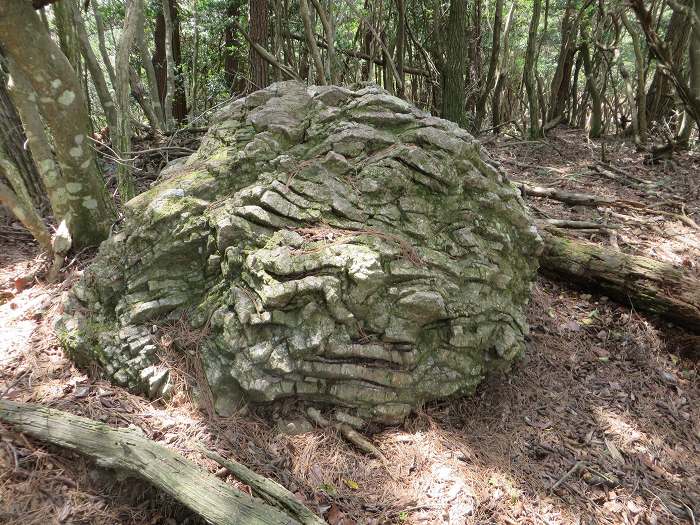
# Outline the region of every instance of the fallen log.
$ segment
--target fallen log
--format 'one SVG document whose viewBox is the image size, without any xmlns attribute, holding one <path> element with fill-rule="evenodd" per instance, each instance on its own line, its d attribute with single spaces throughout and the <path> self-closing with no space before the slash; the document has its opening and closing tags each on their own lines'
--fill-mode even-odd
<svg viewBox="0 0 700 525">
<path fill-rule="evenodd" d="M 12 424 L 15 430 L 47 442 L 77 451 L 96 460 L 99 466 L 127 471 L 151 483 L 182 503 L 210 523 L 217 525 L 291 525 L 300 523 L 297 519 L 228 485 L 213 475 L 201 469 L 192 462 L 179 454 L 150 440 L 131 429 L 115 428 L 87 418 L 33 404 L 20 403 L 0 399 L 0 420 Z"/>
<path fill-rule="evenodd" d="M 657 314 L 695 331 L 700 331 L 700 280 L 682 268 L 660 261 L 645 257 L 626 254 L 588 242 L 568 239 L 554 234 L 548 231 L 540 231 L 545 244 L 540 260 L 541 270 L 546 275 L 565 278 L 588 287 L 596 288 L 624 304 L 630 304 L 636 309 Z"/>
</svg>

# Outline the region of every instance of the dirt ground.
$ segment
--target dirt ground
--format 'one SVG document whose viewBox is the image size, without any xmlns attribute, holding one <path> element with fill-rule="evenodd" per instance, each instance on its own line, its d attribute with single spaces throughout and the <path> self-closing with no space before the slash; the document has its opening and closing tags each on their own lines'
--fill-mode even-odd
<svg viewBox="0 0 700 525">
<path fill-rule="evenodd" d="M 200 443 L 279 481 L 324 516 L 330 524 L 638 524 L 698 523 L 700 508 L 700 338 L 598 294 L 539 278 L 529 311 L 531 333 L 526 354 L 508 375 L 490 377 L 472 398 L 451 400 L 425 407 L 399 427 L 383 429 L 368 436 L 387 458 L 387 464 L 362 454 L 333 431 L 318 429 L 292 436 L 279 432 L 278 417 L 291 418 L 298 406 L 247 408 L 227 419 L 211 415 L 203 407 L 194 364 L 169 352 L 180 386 L 172 399 L 150 402 L 100 380 L 96 370 L 77 370 L 61 351 L 50 326 L 62 296 L 91 257 L 87 252 L 70 261 L 63 283 L 26 283 L 19 278 L 41 263 L 31 240 L 16 226 L 0 222 L 0 397 L 39 403 L 121 426 L 137 426 L 150 438 L 179 451 L 241 489 L 251 491 L 197 452 Z M 485 146 L 513 180 L 643 202 L 645 210 L 623 211 L 570 207 L 542 199 L 527 198 L 535 216 L 615 223 L 618 229 L 578 233 L 579 237 L 683 266 L 700 274 L 700 236 L 692 224 L 700 221 L 700 154 L 682 153 L 672 162 L 645 166 L 643 155 L 618 140 L 589 143 L 581 132 L 562 129 L 546 142 L 525 142 L 507 137 L 487 138 Z M 56 523 L 118 524 L 199 523 L 187 510 L 145 484 L 101 469 L 79 455 L 25 437 L 0 424 L 0 523 L 22 525 Z"/>
</svg>

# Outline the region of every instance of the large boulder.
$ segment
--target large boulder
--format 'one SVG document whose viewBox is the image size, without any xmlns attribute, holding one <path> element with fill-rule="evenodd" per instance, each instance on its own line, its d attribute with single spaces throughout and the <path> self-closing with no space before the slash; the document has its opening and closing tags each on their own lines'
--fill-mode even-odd
<svg viewBox="0 0 700 525">
<path fill-rule="evenodd" d="M 265 403 L 290 397 L 342 407 L 344 412 L 375 421 L 399 421 L 413 408 L 429 400 L 470 393 L 489 371 L 505 367 L 522 352 L 527 329 L 524 311 L 536 270 L 541 241 L 518 194 L 470 135 L 452 123 L 432 116 L 372 85 L 350 88 L 283 82 L 231 103 L 218 112 L 198 151 L 185 161 L 165 169 L 158 185 L 128 202 L 123 229 L 103 244 L 96 259 L 66 299 L 58 329 L 65 346 L 78 361 L 98 363 L 115 382 L 158 396 L 168 378 L 158 371 L 157 327 L 184 316 L 193 330 L 208 326 L 198 350 L 219 411 L 241 399 Z"/>
</svg>

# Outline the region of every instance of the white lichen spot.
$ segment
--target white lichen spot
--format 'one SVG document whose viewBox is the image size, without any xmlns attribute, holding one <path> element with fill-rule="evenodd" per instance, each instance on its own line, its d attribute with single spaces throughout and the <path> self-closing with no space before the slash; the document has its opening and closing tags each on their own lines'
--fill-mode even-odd
<svg viewBox="0 0 700 525">
<path fill-rule="evenodd" d="M 92 210 L 96 209 L 98 204 L 96 199 L 92 197 L 85 197 L 82 202 L 82 205 L 86 208 Z"/>
<path fill-rule="evenodd" d="M 49 97 L 41 97 L 40 102 L 43 104 L 51 104 L 53 103 L 53 99 Z"/>
<path fill-rule="evenodd" d="M 81 191 L 82 187 L 83 186 L 79 183 L 74 182 L 70 182 L 66 184 L 66 189 L 67 189 L 69 193 L 77 193 Z"/>
<path fill-rule="evenodd" d="M 32 93 L 29 94 L 27 98 L 30 102 L 36 102 L 36 94 L 32 92 Z"/>
<path fill-rule="evenodd" d="M 74 140 L 75 144 L 80 145 L 83 143 L 85 136 L 81 134 L 74 136 Z"/>
<path fill-rule="evenodd" d="M 58 188 L 53 192 L 51 200 L 57 204 L 62 205 L 66 204 L 68 201 L 68 193 L 62 188 Z"/>
<path fill-rule="evenodd" d="M 69 106 L 75 100 L 76 96 L 74 92 L 70 90 L 65 90 L 60 96 L 58 99 L 59 104 L 66 106 Z"/>
<path fill-rule="evenodd" d="M 80 168 L 84 170 L 87 170 L 89 167 L 91 162 L 90 159 L 89 159 L 80 164 Z"/>
<path fill-rule="evenodd" d="M 81 157 L 83 155 L 83 151 L 81 147 L 77 146 L 72 148 L 69 151 L 70 156 L 77 158 Z"/>
<path fill-rule="evenodd" d="M 57 89 L 61 87 L 62 83 L 63 82 L 59 79 L 55 79 L 51 81 L 51 86 L 53 89 Z"/>
</svg>

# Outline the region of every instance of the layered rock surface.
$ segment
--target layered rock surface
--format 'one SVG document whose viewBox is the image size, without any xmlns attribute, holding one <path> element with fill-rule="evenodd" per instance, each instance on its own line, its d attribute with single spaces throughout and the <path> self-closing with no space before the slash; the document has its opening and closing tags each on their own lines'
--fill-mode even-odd
<svg viewBox="0 0 700 525">
<path fill-rule="evenodd" d="M 122 230 L 102 245 L 99 255 L 67 298 L 58 329 L 66 348 L 81 362 L 97 362 L 114 381 L 158 396 L 168 379 L 159 369 L 155 329 L 169 320 L 185 317 L 194 329 L 207 326 L 207 336 L 199 347 L 206 375 L 220 411 L 243 395 L 247 400 L 264 402 L 292 396 L 341 407 L 353 414 L 373 421 L 396 421 L 425 401 L 471 392 L 490 370 L 507 366 L 523 349 L 527 328 L 524 315 L 541 243 L 519 196 L 468 133 L 447 121 L 430 116 L 375 86 L 312 87 L 285 81 L 226 105 L 216 116 L 198 151 L 182 163 L 165 169 L 157 186 L 128 202 L 128 217 Z"/>
</svg>

